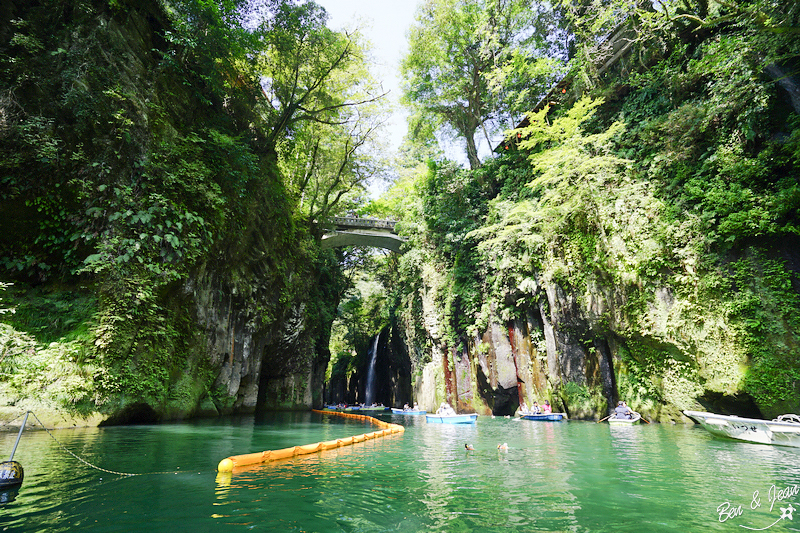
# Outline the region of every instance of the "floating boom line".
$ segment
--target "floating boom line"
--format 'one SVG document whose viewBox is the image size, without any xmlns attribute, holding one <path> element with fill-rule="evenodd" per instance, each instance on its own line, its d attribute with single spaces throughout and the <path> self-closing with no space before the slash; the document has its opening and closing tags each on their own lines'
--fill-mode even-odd
<svg viewBox="0 0 800 533">
<path fill-rule="evenodd" d="M 373 439 L 404 432 L 405 428 L 401 425 L 385 422 L 370 416 L 347 413 L 312 410 L 317 413 L 355 419 L 369 422 L 383 429 L 354 436 L 276 450 L 268 450 L 261 452 L 232 456 L 224 459 L 218 464 L 217 472 L 232 472 L 235 468 L 264 463 L 276 460 L 290 458 L 296 456 L 305 455 L 351 445 Z"/>
</svg>

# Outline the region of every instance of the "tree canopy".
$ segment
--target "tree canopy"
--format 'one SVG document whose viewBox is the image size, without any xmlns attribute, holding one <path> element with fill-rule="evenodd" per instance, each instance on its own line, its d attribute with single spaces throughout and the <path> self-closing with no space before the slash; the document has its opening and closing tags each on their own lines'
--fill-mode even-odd
<svg viewBox="0 0 800 533">
<path fill-rule="evenodd" d="M 480 166 L 476 135 L 482 135 L 490 145 L 490 136 L 512 125 L 510 121 L 545 92 L 556 75 L 558 63 L 566 60 L 568 37 L 560 28 L 560 17 L 547 4 L 530 0 L 424 0 L 418 9 L 415 24 L 409 31 L 409 51 L 403 60 L 401 69 L 405 80 L 404 98 L 416 114 L 415 121 L 431 121 L 439 131 L 453 134 L 465 143 L 467 159 L 471 169 Z"/>
</svg>

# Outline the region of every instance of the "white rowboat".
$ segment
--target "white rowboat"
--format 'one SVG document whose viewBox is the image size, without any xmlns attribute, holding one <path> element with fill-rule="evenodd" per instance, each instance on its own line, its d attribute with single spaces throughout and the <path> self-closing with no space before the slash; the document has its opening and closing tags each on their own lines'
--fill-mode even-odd
<svg viewBox="0 0 800 533">
<path fill-rule="evenodd" d="M 633 413 L 632 418 L 616 418 L 612 416 L 607 420 L 610 425 L 633 425 L 639 422 L 642 416 L 638 413 Z"/>
</svg>

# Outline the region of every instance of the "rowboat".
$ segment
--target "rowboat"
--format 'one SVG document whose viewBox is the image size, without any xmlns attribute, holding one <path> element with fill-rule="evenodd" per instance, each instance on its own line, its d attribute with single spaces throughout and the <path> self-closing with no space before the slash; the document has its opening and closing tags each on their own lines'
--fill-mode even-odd
<svg viewBox="0 0 800 533">
<path fill-rule="evenodd" d="M 637 423 L 641 420 L 641 415 L 638 413 L 633 413 L 633 418 L 617 418 L 613 416 L 607 420 L 610 425 L 622 426 L 633 425 Z"/>
<path fill-rule="evenodd" d="M 359 413 L 379 413 L 384 412 L 391 411 L 391 407 L 379 406 L 366 406 L 359 409 L 358 410 Z"/>
<path fill-rule="evenodd" d="M 371 406 L 350 406 L 342 408 L 334 406 L 325 406 L 323 410 L 324 411 L 342 412 L 349 413 L 367 414 L 374 413 L 380 413 L 391 410 L 391 408 L 382 406 L 373 407 Z"/>
<path fill-rule="evenodd" d="M 519 418 L 526 420 L 539 421 L 561 421 L 564 417 L 564 413 L 546 413 L 544 414 L 531 414 L 523 415 Z"/>
<path fill-rule="evenodd" d="M 400 415 L 425 415 L 427 412 L 424 410 L 402 409 L 396 408 L 392 408 L 392 413 Z"/>
<path fill-rule="evenodd" d="M 471 414 L 426 414 L 426 422 L 429 423 L 458 424 L 475 424 L 478 416 L 476 412 Z"/>
<path fill-rule="evenodd" d="M 800 416 L 792 414 L 782 415 L 772 421 L 748 418 L 685 410 L 683 414 L 702 426 L 706 430 L 715 436 L 755 443 L 800 447 Z"/>
</svg>

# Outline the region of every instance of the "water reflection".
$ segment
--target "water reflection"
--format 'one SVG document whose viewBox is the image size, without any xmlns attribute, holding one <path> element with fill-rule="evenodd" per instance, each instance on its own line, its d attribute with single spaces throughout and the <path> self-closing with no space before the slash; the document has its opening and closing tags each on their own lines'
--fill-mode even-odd
<svg viewBox="0 0 800 533">
<path fill-rule="evenodd" d="M 651 424 L 627 429 L 585 422 L 539 422 L 481 417 L 475 426 L 428 425 L 421 419 L 386 417 L 407 426 L 406 432 L 350 446 L 262 465 L 224 476 L 216 474 L 215 465 L 225 456 L 325 440 L 364 432 L 363 424 L 329 420 L 306 413 L 205 421 L 188 424 L 57 431 L 58 440 L 68 449 L 105 468 L 135 472 L 172 471 L 129 478 L 101 472 L 75 460 L 44 432 L 25 433 L 16 457 L 25 467 L 25 481 L 20 492 L 0 509 L 0 527 L 16 531 L 142 531 L 150 533 L 185 531 L 298 530 L 307 531 L 492 531 L 665 532 L 742 530 L 741 525 L 764 527 L 780 516 L 779 505 L 800 507 L 800 497 L 778 501 L 770 511 L 769 488 L 800 484 L 800 450 L 719 440 L 689 428 Z M 715 508 L 726 501 L 743 506 L 744 515 L 720 524 Z M 749 509 L 755 490 L 763 497 L 761 509 Z M 14 435 L 0 435 L 0 446 L 13 444 Z M 508 442 L 508 453 L 498 453 L 497 444 Z M 476 451 L 466 452 L 464 443 L 472 443 Z"/>
<path fill-rule="evenodd" d="M 21 486 L 17 486 L 10 488 L 0 489 L 0 505 L 4 505 L 13 502 L 16 498 L 20 490 Z"/>
</svg>

